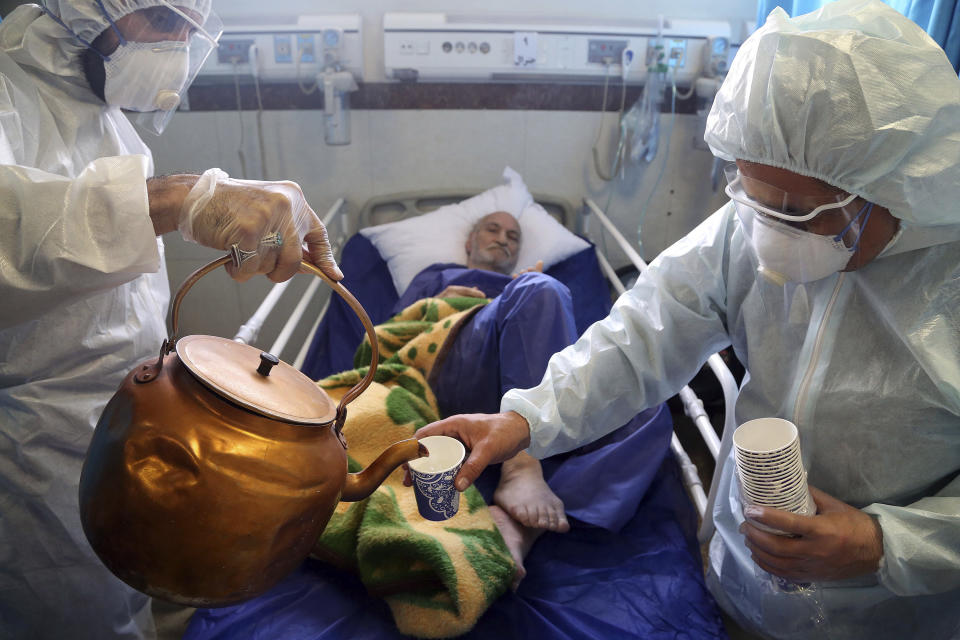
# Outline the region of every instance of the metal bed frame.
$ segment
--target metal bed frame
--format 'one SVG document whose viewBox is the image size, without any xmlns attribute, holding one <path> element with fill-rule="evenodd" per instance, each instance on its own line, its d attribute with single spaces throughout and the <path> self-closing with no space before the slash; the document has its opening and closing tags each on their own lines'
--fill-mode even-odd
<svg viewBox="0 0 960 640">
<path fill-rule="evenodd" d="M 446 204 L 462 201 L 479 191 L 408 192 L 373 198 L 366 203 L 360 214 L 360 228 L 393 221 L 428 212 Z M 566 200 L 535 194 L 534 199 L 569 229 L 577 222 L 588 238 L 591 218 L 595 218 L 610 235 L 640 273 L 647 268 L 646 263 L 593 200 L 585 198 L 577 220 L 572 206 Z M 711 507 L 698 470 L 674 432 L 671 443 L 671 451 L 679 465 L 685 486 L 702 522 L 701 535 L 709 526 L 705 513 Z M 720 441 L 701 400 L 688 385 L 678 392 L 686 414 L 694 423 L 714 461 L 719 460 Z M 287 288 L 289 281 L 275 284 L 250 319 L 239 328 L 234 340 L 249 344 L 255 342 L 264 323 Z M 735 428 L 734 407 L 738 392 L 736 380 L 718 353 L 712 355 L 706 362 L 722 386 L 725 405 L 724 433 L 730 433 Z M 284 351 L 295 329 L 302 320 L 318 291 L 320 279 L 313 279 L 268 351 L 278 355 Z M 340 197 L 328 210 L 323 219 L 337 258 L 351 231 L 344 199 Z M 298 369 L 302 366 L 313 336 L 329 305 L 328 296 L 291 364 Z M 608 259 L 597 247 L 598 260 L 612 287 L 620 294 L 625 293 L 625 287 Z"/>
</svg>

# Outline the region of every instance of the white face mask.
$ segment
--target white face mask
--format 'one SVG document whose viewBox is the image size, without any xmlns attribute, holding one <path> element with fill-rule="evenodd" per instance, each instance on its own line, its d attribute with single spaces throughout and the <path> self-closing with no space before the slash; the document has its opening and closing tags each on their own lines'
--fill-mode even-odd
<svg viewBox="0 0 960 640">
<path fill-rule="evenodd" d="M 152 42 L 137 42 L 129 41 L 120 46 L 104 63 L 106 77 L 104 89 L 105 99 L 108 104 L 130 110 L 145 112 L 161 110 L 170 112 L 179 105 L 189 74 L 189 48 L 186 42 L 174 41 Z"/>
<path fill-rule="evenodd" d="M 844 269 L 854 252 L 854 248 L 847 248 L 842 240 L 834 236 L 825 236 L 797 229 L 783 223 L 758 214 L 753 216 L 752 243 L 759 260 L 758 272 L 768 280 L 782 286 L 785 282 L 804 283 L 820 280 Z"/>
</svg>

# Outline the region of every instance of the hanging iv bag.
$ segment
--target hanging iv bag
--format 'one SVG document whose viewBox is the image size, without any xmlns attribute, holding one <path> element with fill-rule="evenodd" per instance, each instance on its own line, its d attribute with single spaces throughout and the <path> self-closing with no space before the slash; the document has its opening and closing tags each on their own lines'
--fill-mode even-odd
<svg viewBox="0 0 960 640">
<path fill-rule="evenodd" d="M 660 123 L 660 113 L 662 108 L 664 88 L 666 84 L 666 72 L 650 70 L 640 97 L 624 115 L 621 122 L 622 134 L 626 137 L 630 160 L 637 164 L 642 160 L 648 163 L 654 159 L 657 152 Z"/>
</svg>

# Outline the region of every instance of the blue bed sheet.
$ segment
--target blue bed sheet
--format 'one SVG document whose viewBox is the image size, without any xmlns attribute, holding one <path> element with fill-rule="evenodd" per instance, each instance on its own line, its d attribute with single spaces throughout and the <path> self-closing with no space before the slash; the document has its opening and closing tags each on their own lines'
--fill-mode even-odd
<svg viewBox="0 0 960 640">
<path fill-rule="evenodd" d="M 526 559 L 527 576 L 516 593 L 507 593 L 494 603 L 466 638 L 566 638 L 605 640 L 611 638 L 726 638 L 716 605 L 704 586 L 699 551 L 695 538 L 696 518 L 672 458 L 667 454 L 673 424 L 665 404 L 642 413 L 615 432 L 575 452 L 542 461 L 545 478 L 564 503 L 573 528 L 568 534 L 543 534 Z M 197 611 L 185 637 L 189 640 L 220 640 L 228 638 L 257 638 L 274 640 L 400 638 L 385 603 L 368 595 L 356 577 L 310 559 L 268 593 L 235 607 Z M 358 234 L 347 243 L 341 261 L 345 285 L 358 299 L 376 324 L 407 304 L 457 282 L 465 269 L 452 265 L 434 265 L 416 278 L 403 299 L 397 294 L 387 267 L 369 240 Z M 568 288 L 575 305 L 558 308 L 534 325 L 560 349 L 610 310 L 609 292 L 592 247 L 546 271 Z M 347 305 L 335 297 L 312 342 L 303 371 L 315 379 L 353 367 L 353 354 L 363 335 L 362 327 Z M 496 411 L 505 381 L 527 387 L 537 382 L 545 366 L 513 361 L 499 383 L 490 386 L 470 381 L 466 395 L 454 389 L 438 389 L 438 402 L 445 398 L 464 411 Z M 456 341 L 466 352 L 458 357 L 455 348 L 439 368 L 456 367 L 459 361 L 480 362 L 477 345 L 504 340 L 498 303 L 492 303 L 473 319 Z M 490 297 L 500 295 L 512 279 L 498 274 L 472 274 L 462 283 L 481 287 Z M 528 275 L 531 286 L 518 279 L 502 297 L 541 294 L 544 279 Z M 490 503 L 500 470 L 495 465 L 476 484 Z M 470 372 L 462 367 L 448 377 L 462 384 Z M 496 354 L 475 371 L 498 368 Z M 555 327 L 549 323 L 562 315 L 564 319 Z"/>
<path fill-rule="evenodd" d="M 642 638 L 707 639 L 726 637 L 718 610 L 704 584 L 695 536 L 696 516 L 686 496 L 673 458 L 663 454 L 673 425 L 664 404 L 639 415 L 630 425 L 579 451 L 544 461 L 544 472 L 556 492 L 568 502 L 574 493 L 585 499 L 568 503 L 572 530 L 566 534 L 544 533 L 524 561 L 528 573 L 516 593 L 510 591 L 493 603 L 466 638 L 471 640 L 536 638 L 598 640 Z M 368 595 L 356 576 L 310 559 L 270 591 L 248 603 L 195 613 L 184 640 L 379 640 L 401 638 L 383 601 Z M 496 478 L 489 477 L 477 485 L 483 493 L 492 493 Z"/>
</svg>

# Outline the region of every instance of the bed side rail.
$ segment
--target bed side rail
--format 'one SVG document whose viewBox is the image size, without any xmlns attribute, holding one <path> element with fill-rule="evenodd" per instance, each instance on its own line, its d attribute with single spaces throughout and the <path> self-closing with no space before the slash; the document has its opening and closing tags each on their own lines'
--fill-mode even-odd
<svg viewBox="0 0 960 640">
<path fill-rule="evenodd" d="M 702 402 L 688 385 L 679 392 L 686 414 L 694 422 L 710 453 L 716 462 L 720 449 L 720 440 L 705 410 Z M 695 466 L 674 433 L 671 443 L 671 449 L 680 466 L 684 481 L 700 516 L 704 517 L 708 502 L 707 496 Z M 729 369 L 718 354 L 712 354 L 708 360 L 708 365 L 721 384 L 725 403 L 725 414 L 724 429 L 731 433 L 735 425 L 734 409 L 738 391 L 736 381 Z M 598 206 L 590 198 L 585 198 L 584 203 L 590 214 L 594 215 L 624 252 L 633 265 L 641 272 L 648 266 L 626 239 Z M 598 249 L 597 254 L 601 268 L 614 288 L 621 294 L 625 292 L 624 286 L 607 258 Z"/>
</svg>

